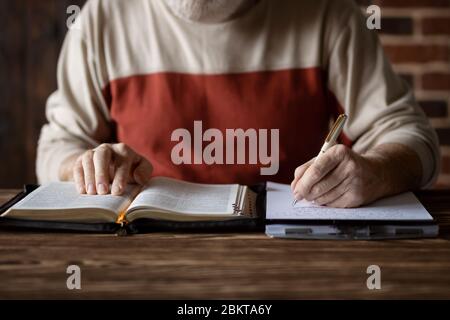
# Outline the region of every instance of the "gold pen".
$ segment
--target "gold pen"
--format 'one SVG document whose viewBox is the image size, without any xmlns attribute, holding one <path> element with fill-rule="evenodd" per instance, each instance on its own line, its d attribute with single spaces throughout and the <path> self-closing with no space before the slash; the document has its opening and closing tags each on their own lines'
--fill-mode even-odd
<svg viewBox="0 0 450 320">
<path fill-rule="evenodd" d="M 329 149 L 336 144 L 336 142 L 342 131 L 348 117 L 344 114 L 341 114 L 337 119 L 333 125 L 333 126 L 326 138 L 324 143 L 318 155 L 314 161 L 315 161 L 319 158 Z M 292 206 L 295 206 L 298 201 L 294 199 Z"/>
</svg>

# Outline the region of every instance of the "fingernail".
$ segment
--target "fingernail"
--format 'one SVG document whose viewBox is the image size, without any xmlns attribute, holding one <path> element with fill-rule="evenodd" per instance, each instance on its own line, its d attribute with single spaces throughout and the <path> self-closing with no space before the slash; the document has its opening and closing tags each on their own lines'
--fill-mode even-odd
<svg viewBox="0 0 450 320">
<path fill-rule="evenodd" d="M 298 201 L 304 200 L 303 199 L 298 192 L 295 192 L 294 194 L 294 198 Z"/>
<path fill-rule="evenodd" d="M 122 189 L 119 185 L 115 185 L 114 187 L 113 185 L 112 192 L 114 194 L 120 194 Z"/>
<path fill-rule="evenodd" d="M 105 184 L 101 183 L 97 184 L 97 190 L 99 194 L 106 194 L 108 191 Z"/>
<path fill-rule="evenodd" d="M 85 190 L 83 186 L 77 186 L 78 193 L 80 194 L 84 194 L 85 192 Z"/>
<path fill-rule="evenodd" d="M 95 194 L 95 189 L 93 184 L 91 182 L 89 185 L 88 183 L 87 189 L 87 193 L 92 195 Z"/>
</svg>

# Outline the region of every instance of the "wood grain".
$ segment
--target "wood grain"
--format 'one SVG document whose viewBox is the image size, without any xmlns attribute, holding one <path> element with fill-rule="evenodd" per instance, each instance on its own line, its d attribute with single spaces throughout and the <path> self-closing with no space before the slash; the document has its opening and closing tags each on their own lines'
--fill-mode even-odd
<svg viewBox="0 0 450 320">
<path fill-rule="evenodd" d="M 53 234 L 0 232 L 0 299 L 31 298 L 53 298 L 72 299 L 93 298 L 208 299 L 214 298 L 225 299 L 243 298 L 247 299 L 374 298 L 450 298 L 450 236 L 448 227 L 450 219 L 450 191 L 433 191 L 419 194 L 423 203 L 440 222 L 442 233 L 438 239 L 389 241 L 301 241 L 268 239 L 264 234 L 152 234 L 127 237 L 118 237 L 111 235 Z M 82 270 L 82 290 L 70 291 L 66 289 L 66 267 L 71 264 L 78 264 Z M 371 291 L 366 288 L 367 267 L 373 264 L 380 265 L 382 273 L 382 289 Z M 9 191 L 0 191 L 0 202 L 5 201 L 13 194 Z"/>
</svg>

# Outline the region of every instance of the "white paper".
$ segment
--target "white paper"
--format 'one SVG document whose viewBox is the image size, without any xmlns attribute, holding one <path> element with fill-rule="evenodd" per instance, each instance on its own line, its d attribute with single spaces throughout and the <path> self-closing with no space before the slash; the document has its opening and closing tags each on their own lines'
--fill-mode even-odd
<svg viewBox="0 0 450 320">
<path fill-rule="evenodd" d="M 236 201 L 238 185 L 216 185 L 196 184 L 165 178 L 153 178 L 148 185 L 136 198 L 131 205 L 128 211 L 135 210 L 139 208 L 146 208 L 150 207 L 180 213 L 211 214 L 216 214 L 233 213 L 233 205 Z"/>
<path fill-rule="evenodd" d="M 269 182 L 267 185 L 267 210 L 266 215 L 267 219 L 276 219 L 291 220 L 301 219 L 316 220 L 382 220 L 401 221 L 410 220 L 414 221 L 421 220 L 432 220 L 432 217 L 414 195 L 410 192 L 387 198 L 378 201 L 368 206 L 357 208 L 351 208 L 345 209 L 325 207 L 304 201 L 299 202 L 293 207 L 293 195 L 290 186 L 276 183 Z"/>
</svg>

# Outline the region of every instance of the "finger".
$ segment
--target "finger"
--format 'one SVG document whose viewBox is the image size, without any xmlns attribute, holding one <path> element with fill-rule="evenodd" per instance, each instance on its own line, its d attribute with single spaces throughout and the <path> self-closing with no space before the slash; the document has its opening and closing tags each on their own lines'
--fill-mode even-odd
<svg viewBox="0 0 450 320">
<path fill-rule="evenodd" d="M 349 173 L 345 169 L 345 163 L 341 161 L 341 163 L 324 177 L 324 178 L 314 185 L 313 185 L 307 198 L 308 201 L 315 201 L 329 192 L 348 178 Z"/>
<path fill-rule="evenodd" d="M 297 168 L 296 169 L 294 173 L 294 179 L 291 184 L 291 190 L 294 191 L 296 186 L 298 182 L 302 177 L 304 173 L 311 165 L 314 161 L 315 159 L 316 158 L 312 159 L 306 163 Z"/>
<path fill-rule="evenodd" d="M 329 203 L 328 206 L 339 208 L 351 208 L 358 207 L 364 203 L 364 198 L 360 192 L 362 190 L 355 189 L 354 179 L 350 179 L 350 180 L 346 189 L 346 192 L 340 197 L 336 199 L 336 200 Z"/>
<path fill-rule="evenodd" d="M 134 181 L 140 185 L 144 185 L 148 183 L 151 177 L 152 171 L 153 173 L 153 168 L 151 164 L 145 159 L 141 158 L 137 164 L 136 168 L 134 170 L 133 175 Z"/>
<path fill-rule="evenodd" d="M 318 205 L 327 206 L 335 201 L 340 198 L 343 194 L 347 192 L 349 188 L 350 178 L 346 178 L 346 179 L 329 191 L 323 195 L 314 200 Z"/>
<path fill-rule="evenodd" d="M 109 171 L 110 183 L 113 181 L 111 181 L 115 175 L 115 170 L 116 170 L 114 161 L 113 157 L 113 153 L 112 156 L 109 167 Z"/>
<path fill-rule="evenodd" d="M 352 198 L 351 193 L 352 192 L 348 191 L 346 192 L 335 200 L 326 205 L 334 208 L 347 208 L 352 207 L 351 202 Z"/>
<path fill-rule="evenodd" d="M 73 171 L 73 177 L 77 190 L 80 194 L 84 194 L 86 193 L 84 177 L 84 173 L 81 159 L 80 157 L 77 161 L 76 159 L 75 165 Z"/>
<path fill-rule="evenodd" d="M 95 182 L 95 170 L 93 162 L 93 157 L 94 153 L 92 150 L 88 150 L 90 151 L 85 152 L 82 157 L 82 164 L 84 173 L 84 177 L 86 192 L 91 195 L 95 195 L 96 193 Z"/>
<path fill-rule="evenodd" d="M 110 177 L 109 175 L 112 152 L 110 148 L 105 145 L 102 145 L 96 149 L 94 153 L 93 160 L 95 172 L 95 179 L 96 187 L 98 194 L 103 195 L 107 194 L 109 191 Z"/>
<path fill-rule="evenodd" d="M 123 192 L 129 180 L 130 176 L 131 166 L 131 162 L 128 160 L 126 160 L 122 162 L 117 167 L 112 185 L 112 194 L 115 195 L 121 195 Z"/>
<path fill-rule="evenodd" d="M 125 144 L 123 143 L 113 144 L 112 148 L 115 153 L 119 155 L 124 159 L 132 159 L 135 155 L 134 151 L 133 151 Z"/>
<path fill-rule="evenodd" d="M 306 198 L 309 196 L 312 187 L 317 183 L 332 170 L 338 166 L 344 159 L 346 151 L 344 146 L 339 145 L 333 147 L 320 157 L 317 158 L 311 166 L 307 169 L 302 178 L 298 184 L 294 192 L 298 193 L 301 197 Z"/>
</svg>

